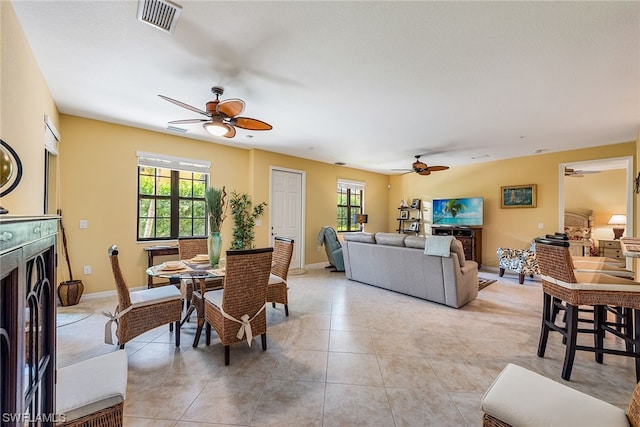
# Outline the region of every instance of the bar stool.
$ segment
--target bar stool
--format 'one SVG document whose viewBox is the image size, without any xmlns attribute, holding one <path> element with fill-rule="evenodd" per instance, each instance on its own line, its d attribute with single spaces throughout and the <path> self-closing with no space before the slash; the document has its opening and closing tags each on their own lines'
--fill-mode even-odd
<svg viewBox="0 0 640 427">
<path fill-rule="evenodd" d="M 544 357 L 549 331 L 560 332 L 566 345 L 562 374 L 562 379 L 570 380 L 576 350 L 594 352 L 596 363 L 603 363 L 603 354 L 611 354 L 635 358 L 636 378 L 640 382 L 640 330 L 632 324 L 640 325 L 640 283 L 629 280 L 600 273 L 584 273 L 574 271 L 573 264 L 568 242 L 553 239 L 537 238 L 536 249 L 541 274 L 544 297 L 541 329 L 537 356 Z M 589 329 L 578 327 L 578 312 L 581 305 L 592 306 L 594 310 L 593 327 Z M 623 316 L 624 324 L 607 321 L 607 307 L 624 307 L 629 315 Z M 625 341 L 625 350 L 604 347 L 604 337 L 607 332 Z M 588 333 L 594 335 L 594 346 L 577 345 L 577 333 Z M 558 310 L 565 310 L 565 324 L 555 324 Z"/>
</svg>

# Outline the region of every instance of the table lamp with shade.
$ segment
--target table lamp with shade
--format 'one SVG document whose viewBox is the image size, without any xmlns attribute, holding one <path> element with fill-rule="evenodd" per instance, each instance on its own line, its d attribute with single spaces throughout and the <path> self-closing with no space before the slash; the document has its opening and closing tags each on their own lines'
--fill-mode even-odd
<svg viewBox="0 0 640 427">
<path fill-rule="evenodd" d="M 364 231 L 364 226 L 368 221 L 368 215 L 366 214 L 355 214 L 353 217 L 353 222 L 359 224 L 360 226 L 360 231 Z"/>
<path fill-rule="evenodd" d="M 614 225 L 613 229 L 614 235 L 614 240 L 620 239 L 625 230 L 624 225 L 626 225 L 626 214 L 613 214 L 608 222 L 609 225 Z"/>
</svg>

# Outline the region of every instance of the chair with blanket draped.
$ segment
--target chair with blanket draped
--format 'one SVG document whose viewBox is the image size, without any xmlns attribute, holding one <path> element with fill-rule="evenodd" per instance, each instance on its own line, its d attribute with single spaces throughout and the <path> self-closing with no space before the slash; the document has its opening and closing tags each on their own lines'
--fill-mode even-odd
<svg viewBox="0 0 640 427">
<path fill-rule="evenodd" d="M 320 231 L 317 239 L 318 245 L 324 245 L 329 264 L 335 269 L 331 271 L 343 272 L 345 270 L 343 257 L 342 246 L 338 238 L 336 230 L 332 227 L 328 226 L 323 226 Z"/>
<path fill-rule="evenodd" d="M 535 253 L 535 241 L 530 244 L 528 249 L 520 249 L 499 247 L 497 250 L 497 255 L 499 259 L 499 276 L 503 277 L 505 270 L 515 271 L 519 277 L 519 283 L 523 285 L 526 274 L 532 278 L 533 278 L 534 274 L 540 274 L 538 264 Z"/>
<path fill-rule="evenodd" d="M 274 242 L 273 261 L 273 265 L 269 279 L 269 283 L 267 289 L 267 302 L 271 302 L 275 309 L 276 303 L 283 304 L 285 309 L 285 315 L 289 316 L 288 307 L 288 293 L 287 278 L 294 247 L 294 242 L 291 238 L 275 237 Z"/>
<path fill-rule="evenodd" d="M 163 325 L 170 324 L 175 323 L 175 344 L 178 348 L 180 344 L 180 325 L 182 310 L 182 294 L 175 286 L 166 286 L 130 292 L 125 277 L 120 268 L 118 256 L 119 252 L 116 245 L 112 245 L 108 250 L 110 260 L 115 281 L 118 300 L 118 304 L 114 314 L 103 312 L 109 319 L 105 327 L 105 343 L 112 344 L 111 326 L 114 321 L 117 325 L 116 334 L 120 348 L 124 348 L 125 343 L 150 330 Z"/>
<path fill-rule="evenodd" d="M 232 250 L 226 252 L 226 266 L 224 288 L 219 290 L 208 291 L 204 294 L 205 304 L 204 311 L 206 323 L 206 344 L 210 345 L 211 327 L 215 329 L 224 348 L 225 365 L 229 364 L 230 345 L 246 340 L 250 347 L 255 335 L 261 335 L 263 352 L 267 347 L 266 334 L 267 330 L 266 313 L 267 289 L 271 267 L 273 247 L 247 250 Z"/>
</svg>

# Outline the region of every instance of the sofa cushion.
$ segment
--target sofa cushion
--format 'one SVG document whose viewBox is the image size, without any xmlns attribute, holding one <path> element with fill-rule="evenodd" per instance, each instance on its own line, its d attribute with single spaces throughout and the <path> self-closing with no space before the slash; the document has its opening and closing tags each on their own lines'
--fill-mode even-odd
<svg viewBox="0 0 640 427">
<path fill-rule="evenodd" d="M 365 243 L 376 243 L 376 239 L 374 233 L 358 232 L 353 233 L 343 233 L 343 239 L 347 241 L 351 241 Z"/>
<path fill-rule="evenodd" d="M 464 253 L 464 249 L 461 241 L 457 240 L 458 239 L 453 239 L 451 242 L 451 252 L 456 253 L 457 256 L 459 261 L 460 267 L 464 267 L 466 262 Z"/>
<path fill-rule="evenodd" d="M 377 232 L 375 236 L 376 243 L 380 245 L 396 246 L 405 247 L 404 241 L 406 236 L 403 234 L 389 233 Z"/>
<path fill-rule="evenodd" d="M 409 248 L 411 248 L 424 249 L 425 247 L 426 238 L 422 236 L 407 236 L 404 241 L 405 246 Z"/>
</svg>

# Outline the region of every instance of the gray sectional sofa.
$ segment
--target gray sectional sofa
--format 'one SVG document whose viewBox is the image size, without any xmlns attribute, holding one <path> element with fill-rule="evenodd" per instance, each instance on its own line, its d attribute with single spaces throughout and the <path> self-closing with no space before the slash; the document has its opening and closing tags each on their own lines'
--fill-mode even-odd
<svg viewBox="0 0 640 427">
<path fill-rule="evenodd" d="M 425 240 L 434 237 L 407 236 L 403 234 L 387 233 L 344 233 L 343 252 L 345 267 L 345 274 L 348 279 L 409 295 L 456 308 L 460 307 L 476 298 L 478 293 L 478 265 L 475 261 L 465 260 L 462 245 L 458 240 L 453 239 L 450 243 L 450 252 L 447 256 L 425 255 Z"/>
</svg>

